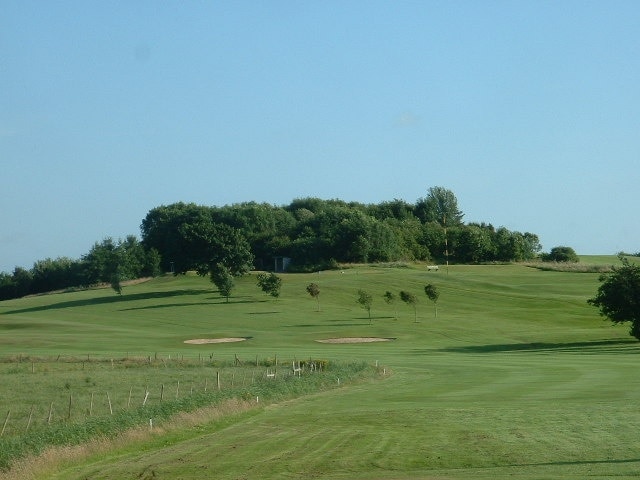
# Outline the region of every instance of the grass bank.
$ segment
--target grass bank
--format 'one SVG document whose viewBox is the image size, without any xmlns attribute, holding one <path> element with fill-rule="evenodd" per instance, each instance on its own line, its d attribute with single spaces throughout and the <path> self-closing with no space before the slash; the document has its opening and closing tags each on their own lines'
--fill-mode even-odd
<svg viewBox="0 0 640 480">
<path fill-rule="evenodd" d="M 161 437 L 66 462 L 38 478 L 91 479 L 151 478 L 174 479 L 296 478 L 321 477 L 326 479 L 515 478 L 636 478 L 640 467 L 637 433 L 640 417 L 634 406 L 640 393 L 637 364 L 640 347 L 623 326 L 609 324 L 586 302 L 597 290 L 599 273 L 548 272 L 517 265 L 450 266 L 449 271 L 429 272 L 420 266 L 404 265 L 400 268 L 359 267 L 312 274 L 283 275 L 282 297 L 276 302 L 258 291 L 254 275 L 241 278 L 228 305 L 206 280 L 194 276 L 162 278 L 126 288 L 122 299 L 107 291 L 78 292 L 0 303 L 0 353 L 14 357 L 104 355 L 107 370 L 110 358 L 185 358 L 197 364 L 199 357 L 232 365 L 235 360 L 312 358 L 385 365 L 395 373 L 383 382 L 361 382 L 276 403 L 225 422 L 209 421 Z M 381 298 L 386 291 L 412 291 L 418 298 L 416 323 L 413 308 L 398 301 L 389 305 Z M 361 344 L 326 344 L 317 340 L 338 337 L 384 337 L 392 341 Z M 372 321 L 356 301 L 359 288 L 373 295 Z M 244 342 L 191 345 L 185 339 L 243 337 Z M 422 291 L 428 282 L 440 291 L 437 313 Z M 320 286 L 320 310 L 304 288 L 312 281 Z M 28 361 L 16 375 L 32 375 Z M 64 401 L 64 381 L 57 380 Z"/>
<path fill-rule="evenodd" d="M 208 359 L 199 361 L 160 359 L 80 360 L 76 358 L 54 359 L 11 358 L 0 363 L 0 372 L 5 390 L 0 407 L 7 411 L 0 438 L 0 470 L 8 470 L 12 463 L 26 456 L 39 455 L 48 448 L 58 446 L 75 446 L 110 438 L 141 427 L 160 430 L 177 415 L 223 405 L 233 401 L 259 406 L 340 386 L 364 377 L 372 378 L 382 371 L 360 363 L 343 363 L 309 359 L 295 364 L 299 371 L 293 372 L 293 361 L 268 359 L 256 364 L 222 362 Z"/>
</svg>

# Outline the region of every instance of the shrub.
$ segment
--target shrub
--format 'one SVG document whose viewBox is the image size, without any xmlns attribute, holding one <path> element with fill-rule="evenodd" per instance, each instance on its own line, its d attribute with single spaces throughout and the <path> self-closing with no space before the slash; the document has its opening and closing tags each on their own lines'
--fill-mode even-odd
<svg viewBox="0 0 640 480">
<path fill-rule="evenodd" d="M 549 253 L 543 253 L 541 256 L 542 261 L 547 262 L 566 262 L 577 263 L 579 259 L 576 253 L 573 248 L 566 246 L 556 246 L 558 247 L 553 247 Z"/>
</svg>

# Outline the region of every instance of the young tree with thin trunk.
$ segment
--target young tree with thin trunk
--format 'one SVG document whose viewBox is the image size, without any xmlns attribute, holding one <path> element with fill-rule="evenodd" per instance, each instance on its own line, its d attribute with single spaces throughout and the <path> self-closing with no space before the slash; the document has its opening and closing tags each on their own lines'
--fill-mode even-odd
<svg viewBox="0 0 640 480">
<path fill-rule="evenodd" d="M 306 291 L 317 301 L 317 311 L 320 311 L 320 307 L 319 298 L 320 291 L 319 286 L 315 283 L 311 283 L 306 287 Z"/>
<path fill-rule="evenodd" d="M 394 305 L 394 319 L 397 320 L 398 316 L 397 312 L 397 308 L 395 306 L 396 296 L 392 292 L 388 291 L 387 290 L 383 296 L 385 302 L 389 305 Z"/>
<path fill-rule="evenodd" d="M 431 284 L 427 284 L 424 288 L 425 293 L 429 299 L 430 300 L 434 303 L 435 313 L 435 317 L 437 320 L 437 302 L 440 294 L 435 286 Z"/>
<path fill-rule="evenodd" d="M 210 279 L 213 284 L 217 287 L 221 295 L 225 297 L 228 304 L 229 298 L 234 287 L 233 277 L 229 271 L 225 266 L 221 264 L 217 264 L 216 266 L 211 268 L 210 275 Z"/>
<path fill-rule="evenodd" d="M 282 281 L 282 279 L 274 273 L 266 273 L 262 272 L 257 275 L 257 281 L 258 285 L 266 295 L 267 294 L 277 299 L 279 297 Z"/>
<path fill-rule="evenodd" d="M 358 292 L 358 297 L 356 301 L 359 305 L 367 311 L 369 319 L 369 323 L 371 324 L 371 308 L 373 300 L 373 296 L 364 290 L 360 289 Z"/>
<path fill-rule="evenodd" d="M 412 306 L 414 310 L 414 322 L 417 323 L 417 304 L 418 300 L 416 296 L 413 294 L 409 292 L 405 291 L 401 291 L 400 294 L 400 299 L 408 305 Z"/>
</svg>

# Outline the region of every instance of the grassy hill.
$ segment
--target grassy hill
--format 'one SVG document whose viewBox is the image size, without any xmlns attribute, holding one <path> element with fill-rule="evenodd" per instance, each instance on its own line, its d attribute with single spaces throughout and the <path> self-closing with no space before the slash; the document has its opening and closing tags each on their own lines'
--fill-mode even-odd
<svg viewBox="0 0 640 480">
<path fill-rule="evenodd" d="M 237 280 L 237 288 L 227 304 L 205 279 L 194 276 L 161 278 L 126 288 L 121 298 L 108 289 L 41 296 L 0 303 L 0 356 L 30 360 L 40 356 L 111 359 L 139 358 L 213 358 L 230 361 L 260 358 L 316 358 L 384 364 L 391 374 L 382 380 L 368 381 L 272 405 L 225 421 L 214 421 L 121 446 L 64 464 L 41 478 L 319 478 L 341 479 L 464 478 L 634 478 L 640 470 L 637 435 L 640 413 L 635 406 L 640 390 L 636 369 L 640 345 L 628 336 L 626 327 L 609 325 L 585 302 L 598 288 L 598 274 L 542 271 L 518 265 L 454 266 L 431 273 L 420 267 L 369 266 L 312 274 L 283 275 L 282 295 L 277 301 L 259 292 L 254 274 Z M 399 301 L 389 306 L 381 298 L 385 291 L 411 290 L 419 299 L 416 323 L 413 309 Z M 354 344 L 327 344 L 316 341 L 336 337 L 384 337 L 392 341 Z M 184 344 L 185 339 L 246 337 L 244 342 L 197 345 Z M 356 302 L 358 288 L 373 294 L 372 321 Z M 440 290 L 437 319 L 423 289 L 430 282 Z M 320 310 L 304 288 L 312 281 L 320 286 Z M 11 392 L 4 391 L 0 408 L 7 410 Z"/>
</svg>

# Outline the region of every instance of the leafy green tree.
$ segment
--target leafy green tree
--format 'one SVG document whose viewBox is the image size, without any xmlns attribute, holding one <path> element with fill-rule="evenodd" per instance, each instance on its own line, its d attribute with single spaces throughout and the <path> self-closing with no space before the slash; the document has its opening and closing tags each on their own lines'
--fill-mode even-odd
<svg viewBox="0 0 640 480">
<path fill-rule="evenodd" d="M 611 273 L 601 275 L 599 279 L 601 283 L 595 296 L 589 299 L 588 303 L 600 309 L 600 314 L 615 323 L 631 322 L 630 335 L 640 340 L 640 265 L 630 263 L 627 258 L 621 256 L 622 266 L 613 268 Z"/>
<path fill-rule="evenodd" d="M 378 220 L 395 219 L 402 221 L 415 218 L 413 212 L 414 206 L 400 199 L 395 199 L 391 201 L 386 201 L 379 204 L 370 206 L 367 208 L 368 212 Z"/>
<path fill-rule="evenodd" d="M 369 323 L 371 323 L 371 309 L 373 298 L 371 294 L 364 290 L 360 289 L 358 292 L 358 297 L 356 301 L 359 305 L 367 311 L 369 319 Z"/>
<path fill-rule="evenodd" d="M 157 249 L 151 247 L 146 253 L 145 261 L 141 276 L 146 277 L 156 277 L 162 274 L 161 266 L 161 256 Z"/>
<path fill-rule="evenodd" d="M 122 293 L 121 277 L 120 273 L 116 271 L 112 275 L 110 281 L 110 285 L 112 288 L 116 293 L 116 294 L 121 295 Z"/>
<path fill-rule="evenodd" d="M 436 186 L 429 188 L 426 198 L 419 199 L 416 205 L 415 212 L 416 216 L 424 223 L 435 221 L 442 225 L 453 226 L 461 224 L 464 214 L 459 210 L 456 196 L 452 191 L 445 188 Z"/>
<path fill-rule="evenodd" d="M 580 261 L 575 251 L 572 247 L 564 246 L 558 246 L 552 248 L 548 254 L 543 254 L 541 257 L 543 261 L 552 262 L 565 262 L 576 263 Z"/>
<path fill-rule="evenodd" d="M 372 234 L 378 237 L 371 255 L 376 257 L 381 261 L 392 261 L 400 259 L 413 260 L 429 260 L 431 256 L 429 249 L 423 241 L 423 225 L 416 217 L 412 216 L 402 220 L 391 218 L 379 221 L 374 225 L 377 229 L 373 229 Z"/>
<path fill-rule="evenodd" d="M 11 274 L 4 272 L 0 272 L 0 300 L 6 300 L 16 298 L 15 285 Z"/>
<path fill-rule="evenodd" d="M 491 236 L 491 230 L 485 226 L 476 224 L 459 227 L 457 230 L 455 255 L 455 259 L 462 263 L 476 263 L 491 260 L 494 254 Z"/>
<path fill-rule="evenodd" d="M 525 232 L 522 236 L 523 244 L 524 244 L 523 251 L 524 253 L 523 260 L 530 260 L 535 258 L 541 250 L 542 246 L 537 235 L 529 232 Z"/>
<path fill-rule="evenodd" d="M 315 283 L 311 283 L 306 287 L 306 291 L 310 294 L 312 298 L 316 299 L 317 303 L 317 311 L 320 311 L 320 304 L 319 299 L 320 291 L 319 286 Z"/>
<path fill-rule="evenodd" d="M 428 251 L 433 259 L 437 261 L 444 261 L 446 258 L 445 251 L 447 246 L 445 240 L 445 230 L 440 223 L 433 221 L 423 224 L 420 236 L 420 242 Z"/>
<path fill-rule="evenodd" d="M 272 264 L 274 256 L 287 256 L 291 241 L 290 236 L 295 226 L 295 219 L 292 213 L 283 208 L 263 203 L 246 202 L 212 209 L 213 222 L 226 224 L 242 232 L 250 247 L 258 268 L 264 268 Z"/>
<path fill-rule="evenodd" d="M 385 302 L 389 305 L 393 305 L 394 307 L 394 313 L 395 317 L 394 317 L 397 321 L 398 316 L 397 312 L 397 308 L 395 308 L 396 296 L 390 291 L 386 291 L 383 296 Z"/>
<path fill-rule="evenodd" d="M 4 300 L 22 297 L 31 293 L 33 278 L 32 273 L 28 270 L 16 266 L 11 274 L 2 272 L 0 275 L 0 300 Z"/>
<path fill-rule="evenodd" d="M 86 273 L 86 277 L 89 284 L 100 283 L 109 283 L 117 294 L 122 294 L 122 286 L 121 282 L 130 278 L 126 262 L 126 253 L 125 249 L 122 245 L 117 243 L 110 237 L 104 239 L 101 243 L 96 242 L 88 254 L 83 257 Z"/>
<path fill-rule="evenodd" d="M 424 288 L 425 293 L 428 298 L 434 303 L 435 313 L 435 317 L 437 320 L 437 302 L 439 298 L 440 293 L 439 292 L 435 285 L 431 284 L 427 284 Z"/>
<path fill-rule="evenodd" d="M 401 300 L 408 305 L 413 307 L 414 311 L 414 322 L 417 323 L 417 304 L 418 300 L 416 296 L 413 294 L 409 292 L 405 291 L 401 291 L 399 295 Z"/>
<path fill-rule="evenodd" d="M 194 257 L 192 239 L 187 235 L 193 226 L 205 222 L 212 222 L 212 208 L 189 203 L 178 202 L 170 205 L 157 207 L 150 210 L 141 223 L 142 243 L 147 251 L 154 248 L 158 251 L 162 259 L 162 271 L 170 271 L 173 263 L 174 273 L 185 273 L 190 270 L 195 270 L 197 263 L 202 259 Z"/>
<path fill-rule="evenodd" d="M 30 293 L 31 293 L 31 289 L 33 280 L 33 276 L 31 272 L 21 267 L 15 267 L 13 273 L 13 279 L 16 289 L 17 296 L 21 297 Z"/>
<path fill-rule="evenodd" d="M 225 224 L 214 223 L 211 219 L 205 218 L 197 222 L 180 226 L 180 231 L 184 245 L 190 251 L 190 257 L 188 261 L 189 268 L 193 268 L 201 276 L 206 275 L 219 264 L 223 265 L 233 276 L 239 276 L 245 274 L 252 268 L 253 258 L 248 243 L 240 231 Z M 184 273 L 183 268 L 177 272 Z"/>
<path fill-rule="evenodd" d="M 35 262 L 31 271 L 33 278 L 31 293 L 39 293 L 62 289 L 73 286 L 79 286 L 84 284 L 84 267 L 82 262 L 65 257 L 61 257 L 56 259 L 49 258 Z"/>
<path fill-rule="evenodd" d="M 220 294 L 226 298 L 226 302 L 228 302 L 234 287 L 233 275 L 225 265 L 217 264 L 210 271 L 210 280 L 218 289 Z"/>
<path fill-rule="evenodd" d="M 257 275 L 257 281 L 258 285 L 264 293 L 272 296 L 277 299 L 279 296 L 282 283 L 282 279 L 274 273 L 268 273 L 262 272 Z"/>
<path fill-rule="evenodd" d="M 133 235 L 129 235 L 123 240 L 116 241 L 110 237 L 106 238 L 101 242 L 96 242 L 89 252 L 81 258 L 84 269 L 84 280 L 85 284 L 109 283 L 117 294 L 121 294 L 123 281 L 149 276 L 157 276 L 160 272 L 160 257 L 155 247 L 146 252 L 142 243 Z"/>
</svg>

